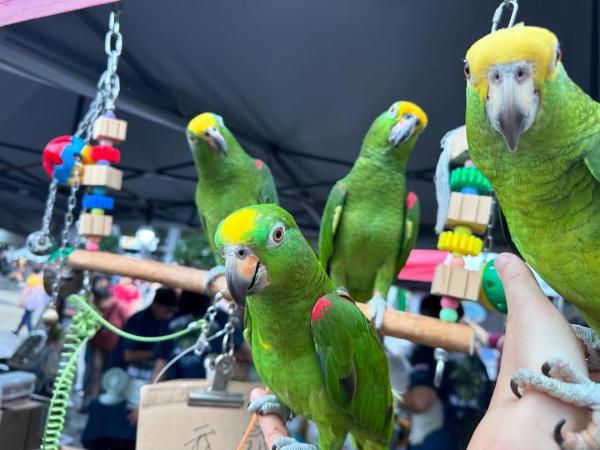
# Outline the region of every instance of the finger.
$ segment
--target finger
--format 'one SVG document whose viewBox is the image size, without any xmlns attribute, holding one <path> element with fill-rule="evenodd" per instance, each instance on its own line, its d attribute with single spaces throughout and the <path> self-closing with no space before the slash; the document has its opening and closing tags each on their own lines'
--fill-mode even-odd
<svg viewBox="0 0 600 450">
<path fill-rule="evenodd" d="M 258 422 L 268 448 L 271 449 L 275 441 L 278 437 L 285 436 L 289 436 L 289 433 L 286 428 L 284 423 L 277 414 L 269 414 L 265 415 L 258 415 Z M 250 397 L 252 400 L 256 400 L 267 394 L 262 388 L 256 388 L 252 390 Z"/>
</svg>

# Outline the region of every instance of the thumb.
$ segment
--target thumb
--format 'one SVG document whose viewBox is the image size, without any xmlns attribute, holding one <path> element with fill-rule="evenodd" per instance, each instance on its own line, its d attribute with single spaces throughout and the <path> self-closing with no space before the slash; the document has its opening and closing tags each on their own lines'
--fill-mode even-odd
<svg viewBox="0 0 600 450">
<path fill-rule="evenodd" d="M 526 264 L 521 259 L 515 255 L 510 253 L 502 253 L 496 257 L 494 264 L 502 281 L 507 301 L 509 311 L 513 311 L 528 308 L 535 307 L 537 302 L 541 301 L 548 303 L 547 299 L 541 290 L 533 274 Z"/>
</svg>

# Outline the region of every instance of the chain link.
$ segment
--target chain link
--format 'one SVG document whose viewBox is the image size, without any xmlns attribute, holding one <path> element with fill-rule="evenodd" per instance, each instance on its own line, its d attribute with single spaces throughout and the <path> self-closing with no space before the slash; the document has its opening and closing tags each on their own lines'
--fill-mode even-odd
<svg viewBox="0 0 600 450">
<path fill-rule="evenodd" d="M 512 11 L 508 26 L 508 28 L 514 26 L 516 19 L 517 14 L 519 7 L 517 0 L 503 0 L 497 8 L 494 13 L 492 20 L 492 26 L 491 33 L 496 32 L 501 20 L 505 9 L 508 10 L 512 9 Z"/>
<path fill-rule="evenodd" d="M 69 235 L 74 219 L 74 215 L 73 213 L 77 204 L 77 195 L 80 185 L 80 176 L 81 162 L 79 157 L 75 157 L 75 162 L 72 174 L 72 182 L 67 203 L 67 210 L 64 217 L 64 223 L 61 238 L 61 242 L 58 255 L 59 261 L 54 281 L 52 287 L 52 293 L 51 306 L 55 309 L 56 307 L 65 265 L 65 251 L 68 246 L 69 240 Z"/>
</svg>

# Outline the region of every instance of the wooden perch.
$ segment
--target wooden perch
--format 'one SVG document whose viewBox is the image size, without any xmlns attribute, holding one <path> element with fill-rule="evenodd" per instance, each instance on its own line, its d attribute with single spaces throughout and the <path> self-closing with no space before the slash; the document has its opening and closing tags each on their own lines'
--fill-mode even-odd
<svg viewBox="0 0 600 450">
<path fill-rule="evenodd" d="M 142 260 L 104 252 L 90 252 L 83 250 L 74 250 L 68 258 L 69 264 L 75 269 L 95 271 L 110 274 L 116 274 L 163 284 L 170 287 L 203 293 L 207 271 L 181 266 L 167 264 L 149 260 Z M 451 351 L 467 353 L 472 353 L 474 349 L 475 334 L 473 329 L 466 325 L 443 322 L 437 319 L 397 311 L 387 310 L 384 317 L 382 331 L 384 335 L 410 340 L 416 343 L 433 347 L 441 347 Z M 225 277 L 218 277 L 213 285 L 208 295 L 213 295 L 222 289 L 226 289 Z M 369 316 L 369 307 L 366 303 L 357 305 L 365 315 Z"/>
</svg>

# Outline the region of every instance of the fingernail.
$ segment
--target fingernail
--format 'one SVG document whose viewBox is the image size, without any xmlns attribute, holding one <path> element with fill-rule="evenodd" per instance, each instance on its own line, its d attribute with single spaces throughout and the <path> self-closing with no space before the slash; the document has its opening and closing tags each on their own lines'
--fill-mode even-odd
<svg viewBox="0 0 600 450">
<path fill-rule="evenodd" d="M 501 253 L 501 254 L 497 256 L 494 262 L 495 268 L 498 270 L 500 270 L 510 262 L 513 257 L 513 255 L 509 253 Z"/>
</svg>

